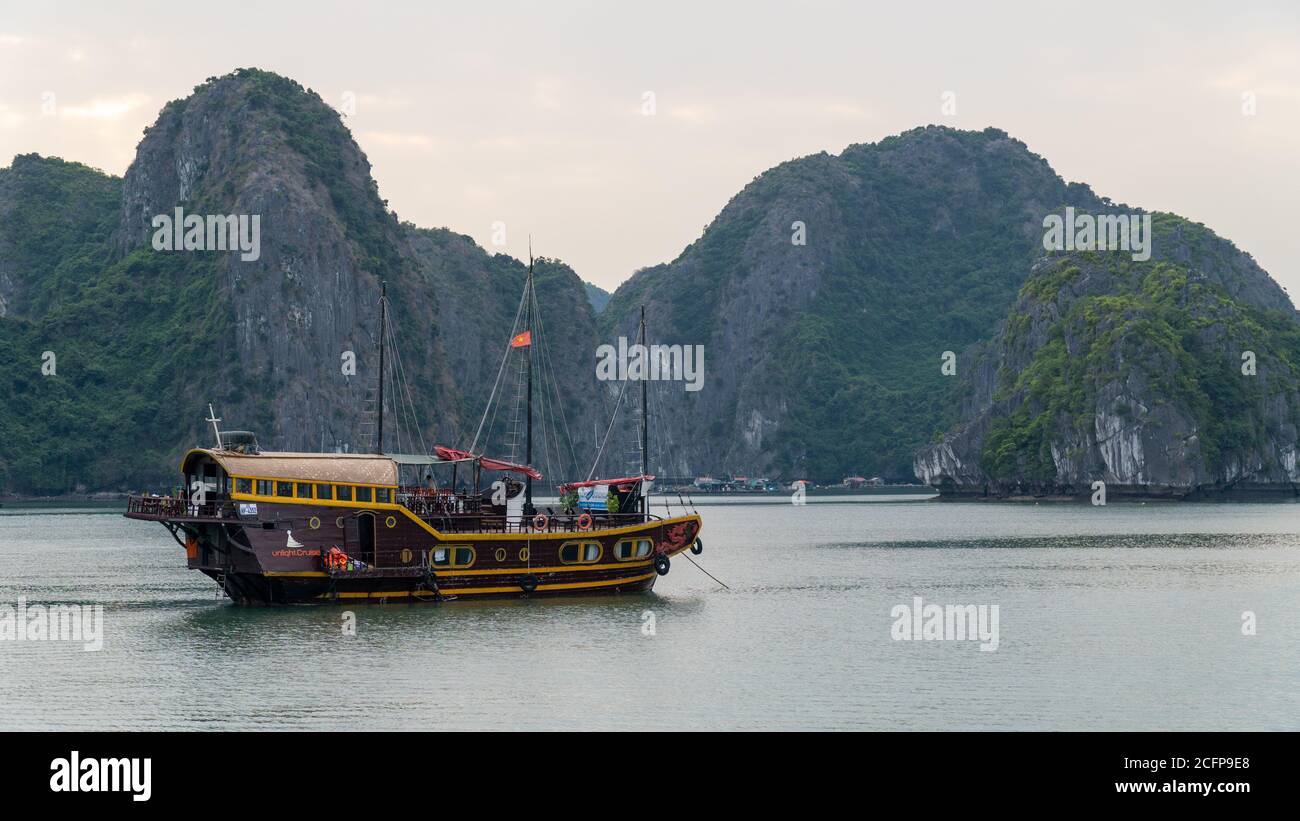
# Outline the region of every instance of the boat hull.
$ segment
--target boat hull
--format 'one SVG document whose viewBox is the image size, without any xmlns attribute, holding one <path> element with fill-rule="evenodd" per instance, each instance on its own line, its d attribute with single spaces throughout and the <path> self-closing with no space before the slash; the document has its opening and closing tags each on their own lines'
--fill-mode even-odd
<svg viewBox="0 0 1300 821">
<path fill-rule="evenodd" d="M 400 505 L 351 509 L 317 504 L 239 504 L 216 516 L 211 510 L 141 509 L 133 506 L 127 517 L 164 523 L 185 550 L 187 566 L 213 578 L 233 601 L 242 604 L 320 604 L 399 601 L 434 602 L 473 598 L 514 598 L 633 593 L 651 590 L 666 560 L 692 547 L 700 536 L 701 520 L 694 514 L 588 530 L 515 528 L 493 533 L 441 530 Z M 650 552 L 623 560 L 620 543 L 650 541 Z M 435 566 L 435 556 L 470 557 L 454 566 Z M 576 551 L 564 545 L 574 542 L 600 546 Z M 326 560 L 326 554 L 349 559 L 344 567 Z M 595 560 L 579 563 L 570 561 L 575 553 Z"/>
</svg>

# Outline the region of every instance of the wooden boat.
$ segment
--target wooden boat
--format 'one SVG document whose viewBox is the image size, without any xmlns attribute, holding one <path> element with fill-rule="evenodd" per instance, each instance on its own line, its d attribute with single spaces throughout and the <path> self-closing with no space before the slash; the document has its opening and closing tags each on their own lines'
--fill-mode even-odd
<svg viewBox="0 0 1300 821">
<path fill-rule="evenodd" d="M 533 480 L 542 477 L 531 465 L 491 459 L 471 452 L 436 447 L 434 454 L 404 455 L 383 452 L 383 348 L 381 344 L 378 443 L 375 454 L 262 452 L 251 432 L 221 431 L 215 413 L 210 413 L 216 446 L 190 450 L 180 462 L 188 497 L 131 496 L 128 501 L 127 518 L 161 522 L 185 551 L 187 566 L 210 576 L 238 604 L 274 604 L 404 600 L 439 601 L 460 598 L 574 595 L 647 591 L 671 569 L 671 558 L 685 550 L 702 551 L 700 516 L 693 512 L 663 518 L 650 514 L 648 498 L 653 477 L 645 472 L 647 446 L 643 384 L 641 474 L 612 480 L 590 480 L 560 485 L 561 492 L 606 488 L 613 499 L 606 509 L 537 510 L 533 502 Z M 404 467 L 424 471 L 450 467 L 451 483 L 443 486 L 399 482 Z M 532 456 L 532 350 L 528 354 L 527 458 Z M 481 488 L 484 470 L 506 477 Z M 461 470 L 472 473 L 473 490 L 460 486 Z M 381 341 L 387 302 L 381 297 Z M 533 289 L 531 262 L 525 296 Z M 528 326 L 535 310 L 528 298 Z"/>
</svg>

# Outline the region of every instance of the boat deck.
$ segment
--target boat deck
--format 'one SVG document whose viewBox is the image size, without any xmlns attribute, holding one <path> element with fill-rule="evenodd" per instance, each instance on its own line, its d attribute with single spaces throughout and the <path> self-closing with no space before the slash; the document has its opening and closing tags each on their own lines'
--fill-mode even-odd
<svg viewBox="0 0 1300 821">
<path fill-rule="evenodd" d="M 399 494 L 399 506 L 440 532 L 459 535 L 516 533 L 533 535 L 550 533 L 595 534 L 602 530 L 657 521 L 662 518 L 654 514 L 628 513 L 592 513 L 587 528 L 579 526 L 584 514 L 549 513 L 545 508 L 539 514 L 545 517 L 544 527 L 536 527 L 532 519 L 475 511 L 455 511 L 416 505 L 411 508 Z M 128 499 L 126 517 L 139 520 L 181 523 L 200 523 L 223 522 L 234 524 L 249 519 L 240 515 L 238 502 L 226 500 L 197 504 L 181 498 L 131 495 Z"/>
</svg>

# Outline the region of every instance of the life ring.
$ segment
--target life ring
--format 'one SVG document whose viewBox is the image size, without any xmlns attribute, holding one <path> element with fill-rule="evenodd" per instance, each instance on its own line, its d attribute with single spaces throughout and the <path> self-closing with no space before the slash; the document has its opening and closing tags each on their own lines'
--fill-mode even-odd
<svg viewBox="0 0 1300 821">
<path fill-rule="evenodd" d="M 538 580 L 537 576 L 533 574 L 529 574 L 521 581 L 519 586 L 523 592 L 530 594 L 534 592 L 538 585 Z"/>
<path fill-rule="evenodd" d="M 703 550 L 703 545 L 701 539 L 697 538 L 690 548 L 691 552 L 696 555 L 700 555 Z"/>
<path fill-rule="evenodd" d="M 549 519 L 547 515 L 539 513 L 532 518 L 532 527 L 535 532 L 542 532 L 548 529 Z"/>
<path fill-rule="evenodd" d="M 663 576 L 667 575 L 670 569 L 670 561 L 668 557 L 661 554 L 655 557 L 653 564 L 658 575 Z"/>
<path fill-rule="evenodd" d="M 577 518 L 576 525 L 580 531 L 587 531 L 591 530 L 593 523 L 593 519 L 589 513 L 583 513 Z"/>
</svg>

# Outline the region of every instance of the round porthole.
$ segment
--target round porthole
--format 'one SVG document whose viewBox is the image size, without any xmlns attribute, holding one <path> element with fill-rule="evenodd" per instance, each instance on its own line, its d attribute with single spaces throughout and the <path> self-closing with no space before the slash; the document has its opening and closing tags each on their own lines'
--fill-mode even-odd
<svg viewBox="0 0 1300 821">
<path fill-rule="evenodd" d="M 321 521 L 318 517 L 312 516 L 309 521 L 309 527 L 314 530 L 319 529 L 321 525 Z"/>
<path fill-rule="evenodd" d="M 344 529 L 344 518 L 339 516 L 336 520 L 336 526 L 340 529 Z"/>
<path fill-rule="evenodd" d="M 397 521 L 395 517 L 390 515 L 386 518 L 385 523 L 387 527 L 391 529 L 395 528 Z"/>
<path fill-rule="evenodd" d="M 519 561 L 528 561 L 530 556 L 529 548 L 525 547 L 520 550 L 519 555 Z"/>
<path fill-rule="evenodd" d="M 495 557 L 498 562 L 505 562 L 507 555 L 507 551 L 503 548 L 498 548 L 495 552 Z"/>
<path fill-rule="evenodd" d="M 413 555 L 411 549 L 403 549 L 401 552 L 401 560 L 403 564 L 408 564 L 411 562 Z"/>
</svg>

